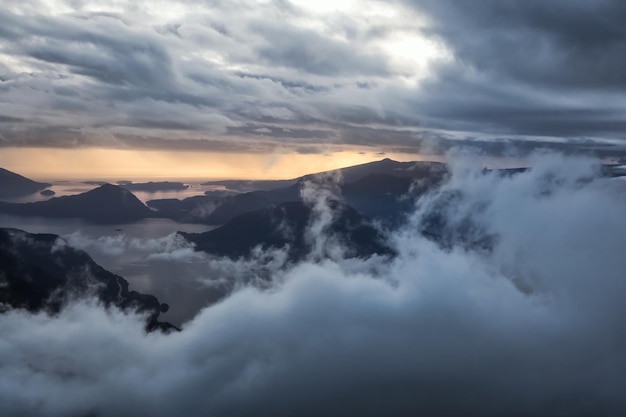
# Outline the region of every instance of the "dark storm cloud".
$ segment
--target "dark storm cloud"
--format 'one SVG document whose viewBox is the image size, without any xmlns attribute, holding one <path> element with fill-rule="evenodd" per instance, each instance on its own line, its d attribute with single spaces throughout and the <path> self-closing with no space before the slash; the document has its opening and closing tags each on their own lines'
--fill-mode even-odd
<svg viewBox="0 0 626 417">
<path fill-rule="evenodd" d="M 606 143 L 586 138 L 571 138 L 561 141 L 557 141 L 553 138 L 534 138 L 530 136 L 522 138 L 515 136 L 493 136 L 487 137 L 417 129 L 400 129 L 374 128 L 362 126 L 353 126 L 346 128 L 337 127 L 342 143 L 352 145 L 381 146 L 389 152 L 406 153 L 422 153 L 428 155 L 442 155 L 454 148 L 466 148 L 489 155 L 500 156 L 521 156 L 529 154 L 537 150 L 547 150 L 556 151 L 566 154 L 575 154 L 580 153 L 594 155 L 601 157 L 626 157 L 626 146 L 617 143 Z"/>
<path fill-rule="evenodd" d="M 305 3 L 285 0 L 261 3 L 250 1 L 220 2 L 170 1 L 153 8 L 146 4 L 79 1 L 57 5 L 47 2 L 10 0 L 0 14 L 0 134 L 2 145 L 70 146 L 77 141 L 55 134 L 66 130 L 71 137 L 92 135 L 81 143 L 93 144 L 115 133 L 163 138 L 153 143 L 154 149 L 173 140 L 195 137 L 201 150 L 216 142 L 258 138 L 263 131 L 248 130 L 246 126 L 268 126 L 278 147 L 295 148 L 315 139 L 339 145 L 419 147 L 419 140 L 410 143 L 411 134 L 401 138 L 389 131 L 430 132 L 432 137 L 449 136 L 459 144 L 470 142 L 489 150 L 488 140 L 541 142 L 570 141 L 573 147 L 584 138 L 600 143 L 625 139 L 625 62 L 626 35 L 622 26 L 626 13 L 623 3 L 609 0 L 537 2 L 516 0 L 467 2 L 418 0 L 383 3 L 369 0 L 347 8 L 339 1 L 337 11 L 315 13 Z M 390 53 L 390 49 L 416 37 L 435 42 L 436 58 L 413 44 Z M 244 140 L 231 148 L 243 149 L 251 142 Z M 359 142 L 357 135 L 365 129 L 370 133 Z M 101 146 L 116 146 L 114 141 L 104 141 Z"/>
<path fill-rule="evenodd" d="M 247 126 L 229 128 L 229 134 L 244 136 L 256 135 L 265 137 L 278 139 L 285 138 L 302 141 L 319 139 L 321 143 L 325 140 L 333 138 L 336 133 L 332 130 L 328 129 L 324 130 L 320 129 L 316 129 L 288 128 L 279 126 L 265 125 L 245 125 Z"/>
<path fill-rule="evenodd" d="M 276 82 L 285 87 L 289 89 L 300 90 L 315 92 L 326 92 L 331 91 L 329 87 L 322 85 L 316 85 L 312 84 L 302 81 L 290 80 L 283 78 L 277 77 L 270 75 L 255 74 L 249 73 L 240 72 L 235 74 L 243 78 L 250 78 L 262 80 L 263 79 L 272 80 L 270 81 Z"/>
<path fill-rule="evenodd" d="M 266 40 L 266 44 L 258 49 L 258 57 L 272 65 L 282 65 L 313 74 L 327 76 L 390 75 L 382 57 L 369 51 L 354 50 L 354 45 L 347 41 L 336 41 L 312 31 L 288 26 L 264 25 L 256 28 L 255 32 L 261 34 Z"/>
<path fill-rule="evenodd" d="M 452 51 L 455 60 L 438 69 L 437 76 L 427 82 L 422 94 L 416 96 L 417 104 L 423 108 L 423 114 L 431 118 L 432 125 L 481 132 L 564 137 L 587 136 L 624 138 L 623 133 L 626 121 L 622 112 L 626 90 L 626 76 L 623 70 L 626 64 L 626 32 L 622 23 L 626 17 L 626 5 L 618 0 L 529 2 L 516 0 L 468 2 L 416 0 L 406 2 L 430 18 L 429 32 L 443 41 Z"/>
<path fill-rule="evenodd" d="M 114 134 L 116 140 L 128 147 L 140 149 L 150 149 L 156 147 L 157 149 L 178 150 L 187 151 L 200 150 L 222 152 L 243 152 L 264 153 L 271 152 L 276 148 L 276 143 L 272 141 L 254 141 L 242 139 L 240 140 L 196 139 L 181 137 L 174 139 L 165 139 L 157 136 L 122 134 Z"/>
<path fill-rule="evenodd" d="M 15 117 L 0 115 L 0 123 L 12 123 L 21 122 L 25 120 L 20 118 Z"/>
<path fill-rule="evenodd" d="M 11 52 L 25 55 L 46 63 L 68 65 L 70 73 L 88 76 L 105 83 L 144 86 L 167 86 L 171 78 L 171 60 L 167 51 L 153 38 L 144 36 L 119 20 L 109 15 L 76 16 L 72 19 L 62 18 L 50 19 L 42 16 L 28 17 L 2 12 L 0 16 L 0 22 L 13 29 L 0 32 L 0 36 L 12 42 L 7 49 Z"/>
<path fill-rule="evenodd" d="M 429 30 L 442 37 L 453 50 L 457 59 L 480 70 L 538 86 L 584 89 L 589 88 L 624 89 L 626 85 L 626 74 L 621 70 L 626 64 L 626 56 L 622 53 L 626 47 L 626 31 L 622 23 L 626 17 L 626 6 L 621 0 L 559 0 L 547 2 L 540 2 L 513 0 L 481 0 L 474 2 L 416 0 L 407 2 L 433 19 Z"/>
</svg>

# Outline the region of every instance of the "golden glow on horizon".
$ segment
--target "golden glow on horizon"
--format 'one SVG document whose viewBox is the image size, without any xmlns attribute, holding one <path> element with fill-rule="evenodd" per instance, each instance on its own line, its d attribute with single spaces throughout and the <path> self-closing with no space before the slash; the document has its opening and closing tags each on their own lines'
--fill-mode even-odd
<svg viewBox="0 0 626 417">
<path fill-rule="evenodd" d="M 97 148 L 66 149 L 34 148 L 3 148 L 0 152 L 0 166 L 14 172 L 39 181 L 68 180 L 106 180 L 110 181 L 129 180 L 155 180 L 198 179 L 202 180 L 221 179 L 289 179 L 308 174 L 379 160 L 386 157 L 400 161 L 431 160 L 441 160 L 441 157 L 425 157 L 418 154 L 398 154 L 390 153 L 382 155 L 375 152 L 341 151 L 328 154 L 308 154 L 286 153 L 259 154 L 221 153 L 174 151 L 101 149 Z"/>
</svg>

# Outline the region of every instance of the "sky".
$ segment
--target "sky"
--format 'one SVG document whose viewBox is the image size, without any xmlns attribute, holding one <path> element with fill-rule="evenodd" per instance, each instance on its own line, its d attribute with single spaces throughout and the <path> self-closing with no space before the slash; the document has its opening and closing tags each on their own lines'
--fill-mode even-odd
<svg viewBox="0 0 626 417">
<path fill-rule="evenodd" d="M 513 0 L 478 0 L 470 2 L 449 0 L 333 1 L 279 0 L 183 0 L 139 2 L 115 0 L 4 0 L 0 16 L 0 147 L 0 164 L 8 168 L 22 167 L 25 173 L 71 173 L 67 163 L 30 161 L 54 148 L 62 161 L 88 168 L 103 164 L 90 150 L 124 150 L 129 156 L 122 173 L 131 173 L 145 150 L 176 160 L 165 166 L 154 162 L 145 173 L 172 173 L 185 167 L 185 151 L 219 160 L 221 155 L 246 155 L 256 170 L 232 172 L 208 167 L 198 173 L 207 177 L 292 176 L 310 161 L 326 157 L 325 167 L 342 166 L 347 152 L 375 159 L 381 154 L 438 155 L 455 146 L 473 146 L 488 154 L 523 153 L 540 147 L 623 156 L 626 136 L 625 93 L 626 4 L 619 0 L 555 0 L 548 2 Z M 278 156 L 303 155 L 291 168 L 268 173 Z M 114 166 L 115 159 L 109 154 L 101 159 Z"/>
</svg>

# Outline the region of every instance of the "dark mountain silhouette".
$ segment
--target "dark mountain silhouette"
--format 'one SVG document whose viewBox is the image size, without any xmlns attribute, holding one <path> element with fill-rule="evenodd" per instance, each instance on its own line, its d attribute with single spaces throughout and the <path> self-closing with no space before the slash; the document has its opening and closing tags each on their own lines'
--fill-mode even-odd
<svg viewBox="0 0 626 417">
<path fill-rule="evenodd" d="M 287 201 L 294 201 L 299 199 L 299 189 L 294 186 L 288 199 L 276 197 L 284 193 L 282 189 L 270 191 L 257 191 L 239 194 L 213 192 L 207 195 L 190 197 L 182 200 L 174 199 L 160 199 L 147 201 L 147 205 L 157 211 L 160 216 L 169 218 L 181 222 L 212 224 L 223 224 L 236 216 L 252 210 L 256 210 Z"/>
<path fill-rule="evenodd" d="M 177 329 L 170 324 L 158 321 L 159 314 L 168 310 L 169 306 L 161 303 L 154 296 L 129 290 L 129 284 L 125 279 L 106 270 L 94 262 L 86 252 L 69 247 L 59 236 L 51 234 L 32 234 L 16 229 L 0 229 L 0 312 L 9 308 L 21 308 L 32 312 L 45 311 L 57 314 L 69 300 L 94 296 L 106 306 L 116 306 L 125 310 L 134 310 L 148 315 L 146 325 L 148 331 L 159 329 L 167 331 Z"/>
<path fill-rule="evenodd" d="M 295 260 L 301 259 L 311 252 L 311 244 L 307 240 L 306 229 L 312 219 L 312 210 L 302 202 L 289 202 L 242 214 L 234 218 L 221 227 L 204 233 L 197 234 L 178 232 L 186 239 L 196 245 L 196 249 L 217 255 L 235 258 L 249 255 L 251 250 L 258 245 L 268 248 L 281 248 L 288 245 L 290 259 Z M 375 254 L 390 255 L 394 252 L 386 245 L 385 240 L 379 231 L 372 226 L 368 219 L 349 206 L 335 203 L 333 209 L 337 215 L 328 232 L 339 240 L 349 256 L 358 257 L 365 257 Z"/>
<path fill-rule="evenodd" d="M 151 200 L 146 203 L 150 207 L 158 212 L 159 216 L 173 219 L 180 222 L 201 223 L 212 224 L 211 215 L 218 206 L 225 204 L 231 201 L 234 196 L 238 196 L 241 194 L 234 194 L 230 192 L 218 191 L 208 192 L 204 195 L 189 197 L 182 200 L 172 198 Z M 248 208 L 247 201 L 243 201 L 243 207 Z M 252 207 L 258 208 L 253 203 Z M 240 215 L 241 211 L 235 213 Z"/>
<path fill-rule="evenodd" d="M 2 168 L 0 168 L 0 199 L 19 197 L 35 193 L 51 186 L 51 184 L 36 182 L 20 175 Z"/>
<path fill-rule="evenodd" d="M 372 174 L 385 174 L 397 177 L 412 178 L 424 178 L 436 175 L 441 175 L 447 171 L 447 167 L 444 163 L 425 161 L 400 162 L 385 158 L 384 160 L 362 164 L 325 172 L 307 175 L 301 179 L 308 179 L 312 177 L 323 175 L 331 175 L 336 173 L 340 174 L 343 183 L 350 183 L 361 179 Z"/>
<path fill-rule="evenodd" d="M 427 176 L 439 171 L 446 171 L 446 165 L 442 163 L 426 161 L 400 162 L 386 158 L 382 160 L 318 173 L 310 174 L 297 178 L 286 180 L 242 180 L 208 181 L 202 185 L 223 186 L 229 189 L 241 192 L 246 192 L 264 190 L 268 191 L 291 186 L 303 180 L 307 180 L 317 176 L 334 175 L 338 175 L 342 178 L 344 183 L 348 183 L 356 181 L 371 174 L 386 174 L 401 177 L 415 178 Z"/>
<path fill-rule="evenodd" d="M 158 210 L 161 215 L 180 221 L 210 224 L 223 224 L 242 213 L 292 201 L 301 201 L 300 190 L 309 181 L 314 182 L 326 175 L 341 174 L 340 188 L 347 204 L 369 217 L 388 223 L 397 223 L 412 206 L 412 199 L 408 195 L 416 196 L 438 185 L 447 176 L 447 170 L 444 164 L 433 162 L 397 162 L 386 158 L 385 160 L 359 165 L 325 173 L 313 174 L 287 181 L 293 183 L 285 187 L 255 191 L 222 197 L 208 196 L 194 197 L 183 200 L 153 200 L 148 202 L 149 206 Z"/>
<path fill-rule="evenodd" d="M 136 183 L 128 183 L 124 181 L 120 186 L 130 191 L 140 191 L 154 193 L 154 192 L 171 191 L 181 191 L 185 190 L 189 188 L 189 186 L 179 182 L 172 182 L 166 181 L 158 182 Z"/>
<path fill-rule="evenodd" d="M 146 202 L 146 205 L 152 209 L 158 211 L 161 216 L 178 220 L 179 221 L 184 221 L 183 218 L 186 212 L 192 209 L 192 205 L 185 202 L 190 199 L 183 200 L 172 198 L 168 198 L 166 199 L 162 199 L 150 200 Z M 204 195 L 190 198 L 199 198 L 205 200 Z"/>
<path fill-rule="evenodd" d="M 270 206 L 274 204 L 282 202 L 272 199 L 268 192 L 251 192 L 227 197 L 221 200 L 212 212 L 205 217 L 205 222 L 209 224 L 223 224 L 239 215 L 250 211 L 262 209 Z"/>
<path fill-rule="evenodd" d="M 5 213 L 26 216 L 35 216 L 61 218 L 80 218 L 99 223 L 116 223 L 131 222 L 152 216 L 152 211 L 147 207 L 129 191 L 118 186 L 106 184 L 93 190 L 77 195 L 57 197 L 46 201 L 27 203 L 0 203 L 0 212 Z"/>
<path fill-rule="evenodd" d="M 371 218 L 377 219 L 392 220 L 409 210 L 413 205 L 413 199 L 408 197 L 413 181 L 411 178 L 403 177 L 398 177 L 387 174 L 379 173 L 375 173 L 343 186 L 342 193 L 347 203 L 356 209 L 361 213 Z"/>
<path fill-rule="evenodd" d="M 423 208 L 424 212 L 417 227 L 420 233 L 425 237 L 435 242 L 445 249 L 450 249 L 458 245 L 463 247 L 468 250 L 485 249 L 489 250 L 495 237 L 487 234 L 486 230 L 476 223 L 471 216 L 465 216 L 462 218 L 454 216 L 452 221 L 448 210 L 454 210 L 463 199 L 464 195 L 461 190 L 449 190 L 438 194 L 428 206 Z M 476 211 L 482 210 L 481 206 L 475 206 Z"/>
<path fill-rule="evenodd" d="M 222 186 L 229 190 L 239 192 L 248 192 L 260 190 L 269 190 L 287 187 L 296 183 L 298 179 L 280 180 L 220 180 L 204 182 L 200 185 L 209 186 Z"/>
</svg>

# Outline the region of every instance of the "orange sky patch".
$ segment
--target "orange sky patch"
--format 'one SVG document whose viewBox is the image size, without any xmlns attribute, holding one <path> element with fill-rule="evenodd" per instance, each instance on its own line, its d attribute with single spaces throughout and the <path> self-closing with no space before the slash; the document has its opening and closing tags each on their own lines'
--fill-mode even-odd
<svg viewBox="0 0 626 417">
<path fill-rule="evenodd" d="M 288 179 L 311 173 L 334 169 L 382 159 L 386 157 L 401 161 L 424 160 L 436 160 L 442 157 L 425 157 L 418 154 L 389 154 L 381 155 L 375 152 L 341 151 L 323 155 L 317 154 L 278 153 L 268 154 L 215 153 L 179 151 L 103 149 L 95 148 L 67 149 L 45 148 L 2 148 L 0 152 L 0 166 L 36 180 L 117 180 L 178 179 Z"/>
</svg>

